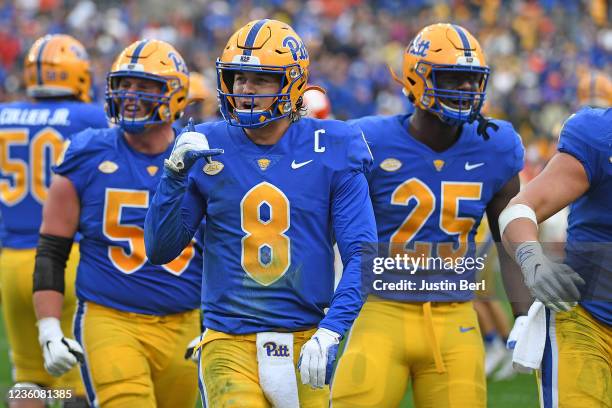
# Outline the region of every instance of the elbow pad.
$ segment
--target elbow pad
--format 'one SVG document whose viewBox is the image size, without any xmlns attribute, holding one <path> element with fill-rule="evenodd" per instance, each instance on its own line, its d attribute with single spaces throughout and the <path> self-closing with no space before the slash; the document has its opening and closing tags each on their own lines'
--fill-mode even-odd
<svg viewBox="0 0 612 408">
<path fill-rule="evenodd" d="M 73 239 L 46 234 L 40 234 L 37 247 L 33 280 L 33 292 L 44 290 L 53 290 L 63 294 L 65 289 L 65 281 L 64 277 L 66 264 L 73 244 Z"/>
</svg>

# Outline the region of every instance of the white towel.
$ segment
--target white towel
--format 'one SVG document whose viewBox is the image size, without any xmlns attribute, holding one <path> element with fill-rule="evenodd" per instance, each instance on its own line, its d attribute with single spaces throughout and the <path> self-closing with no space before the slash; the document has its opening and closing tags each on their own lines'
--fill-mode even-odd
<svg viewBox="0 0 612 408">
<path fill-rule="evenodd" d="M 535 301 L 531 306 L 528 312 L 526 324 L 522 327 L 522 333 L 518 334 L 516 343 L 513 354 L 513 368 L 517 371 L 523 373 L 531 373 L 533 369 L 539 369 L 543 356 L 547 334 L 546 325 L 546 310 L 543 304 L 539 301 Z"/>
<path fill-rule="evenodd" d="M 295 368 L 293 361 L 294 352 L 293 348 L 293 333 L 262 332 L 257 334 L 256 340 L 259 380 L 265 396 L 274 408 L 299 408 L 299 401 Z"/>
</svg>

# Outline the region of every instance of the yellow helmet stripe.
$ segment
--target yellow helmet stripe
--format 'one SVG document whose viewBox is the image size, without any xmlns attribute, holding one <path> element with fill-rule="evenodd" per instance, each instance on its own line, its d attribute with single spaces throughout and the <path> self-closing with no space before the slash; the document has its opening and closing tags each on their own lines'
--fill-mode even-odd
<svg viewBox="0 0 612 408">
<path fill-rule="evenodd" d="M 37 81 L 38 85 L 42 86 L 43 84 L 42 61 L 43 53 L 48 42 L 50 41 L 51 37 L 47 36 L 42 41 L 38 50 L 36 62 L 37 70 Z"/>
<path fill-rule="evenodd" d="M 263 26 L 269 20 L 263 19 L 255 23 L 251 29 L 248 34 L 244 45 L 246 49 L 244 50 L 243 55 L 247 55 L 250 56 L 252 52 L 251 48 L 255 42 L 255 41 L 260 30 Z"/>
<path fill-rule="evenodd" d="M 138 44 L 133 53 L 130 62 L 133 63 L 133 64 L 138 62 L 138 59 L 140 54 L 146 45 L 149 41 L 150 40 L 143 40 Z"/>
<path fill-rule="evenodd" d="M 471 57 L 472 55 L 471 50 L 471 46 L 468 38 L 464 31 L 461 27 L 456 25 L 452 25 L 455 30 L 457 33 L 463 45 L 464 53 L 465 57 Z"/>
</svg>

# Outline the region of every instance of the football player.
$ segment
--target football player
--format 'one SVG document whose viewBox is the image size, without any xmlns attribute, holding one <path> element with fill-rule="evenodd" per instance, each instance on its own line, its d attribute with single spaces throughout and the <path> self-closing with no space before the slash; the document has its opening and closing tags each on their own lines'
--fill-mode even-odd
<svg viewBox="0 0 612 408">
<path fill-rule="evenodd" d="M 538 375 L 541 407 L 612 407 L 610 388 L 612 384 L 611 353 L 612 335 L 611 270 L 609 258 L 612 235 L 612 150 L 612 110 L 608 108 L 595 108 L 585 107 L 567 120 L 561 131 L 556 153 L 542 172 L 521 190 L 500 216 L 499 224 L 506 249 L 519 263 L 527 286 L 534 297 L 546 304 L 546 339 L 542 363 Z M 545 254 L 538 240 L 538 224 L 550 217 L 570 204 L 565 261 L 561 263 L 552 262 Z"/>
<path fill-rule="evenodd" d="M 148 256 L 158 264 L 175 257 L 191 239 L 202 218 L 206 218 L 203 290 L 202 299 L 205 330 L 201 343 L 200 387 L 205 406 L 229 406 L 237 402 L 249 407 L 287 406 L 319 407 L 328 405 L 329 390 L 327 386 L 334 350 L 361 307 L 360 280 L 361 242 L 376 242 L 375 224 L 364 173 L 371 164 L 371 155 L 360 130 L 343 122 L 302 118 L 302 95 L 308 89 L 309 57 L 303 42 L 289 25 L 275 20 L 263 19 L 250 22 L 232 35 L 216 65 L 221 112 L 226 120 L 197 125 L 194 131 L 182 134 L 165 166 L 164 174 L 148 212 L 145 227 L 145 240 Z M 334 294 L 333 242 L 336 238 L 344 264 L 344 274 Z M 210 154 L 208 142 L 216 148 L 225 150 L 218 158 L 194 165 L 195 159 Z"/>
<path fill-rule="evenodd" d="M 404 92 L 415 106 L 414 113 L 385 117 L 367 117 L 355 121 L 363 130 L 374 155 L 374 165 L 368 179 L 383 256 L 408 258 L 422 265 L 411 272 L 394 268 L 376 276 L 369 295 L 347 338 L 345 351 L 338 364 L 332 386 L 332 407 L 397 407 L 411 382 L 416 407 L 486 406 L 483 344 L 472 304 L 473 292 L 469 287 L 462 290 L 459 284 L 473 281 L 476 268 L 474 237 L 485 211 L 495 240 L 499 242 L 496 217 L 519 189 L 518 173 L 523 165 L 523 149 L 520 138 L 508 122 L 488 121 L 479 115 L 484 100 L 489 71 L 480 44 L 465 28 L 451 24 L 433 24 L 422 29 L 407 48 L 404 55 L 402 83 Z M 429 259 L 465 261 L 461 269 L 449 265 L 449 272 L 424 263 Z M 505 274 L 519 273 L 509 256 L 499 256 Z M 396 285 L 411 278 L 412 290 L 385 290 L 383 283 Z M 528 306 L 514 304 L 515 308 Z"/>
<path fill-rule="evenodd" d="M 182 57 L 171 45 L 159 40 L 141 40 L 130 45 L 118 55 L 107 77 L 106 108 L 108 117 L 116 128 L 84 131 L 74 136 L 62 162 L 55 167 L 55 174 L 44 209 L 34 275 L 34 303 L 38 319 L 39 337 L 43 348 L 46 368 L 49 372 L 61 373 L 79 361 L 89 400 L 93 406 L 116 407 L 193 407 L 197 398 L 196 366 L 183 358 L 186 345 L 200 333 L 198 308 L 201 283 L 201 251 L 190 241 L 176 258 L 158 266 L 149 262 L 145 254 L 143 230 L 146 211 L 162 173 L 163 160 L 171 152 L 175 134 L 171 125 L 182 113 L 186 105 L 189 73 Z M 76 285 L 78 303 L 74 323 L 74 335 L 77 341 L 67 338 L 58 323 L 63 290 L 65 261 L 76 231 L 82 235 Z"/>
<path fill-rule="evenodd" d="M 42 215 L 42 205 L 47 198 L 51 179 L 50 167 L 60 156 L 64 144 L 72 134 L 88 128 L 106 128 L 107 122 L 102 106 L 91 103 L 91 77 L 90 60 L 82 44 L 69 35 L 57 34 L 44 36 L 35 41 L 26 56 L 24 67 L 25 86 L 30 100 L 19 102 L 0 104 L 0 206 L 3 221 L 0 233 L 3 249 L 0 259 L 0 270 L 4 320 L 12 356 L 15 390 L 42 387 L 67 389 L 85 399 L 85 392 L 76 369 L 57 379 L 49 375 L 43 367 L 43 357 L 37 344 L 36 321 L 31 299 L 35 252 Z M 78 257 L 76 246 L 67 264 L 66 293 L 61 324 L 64 330 L 69 330 L 75 306 L 74 282 Z M 19 406 L 21 401 L 14 399 L 8 403 L 12 406 Z M 39 401 L 38 405 L 43 406 L 45 401 Z"/>
</svg>

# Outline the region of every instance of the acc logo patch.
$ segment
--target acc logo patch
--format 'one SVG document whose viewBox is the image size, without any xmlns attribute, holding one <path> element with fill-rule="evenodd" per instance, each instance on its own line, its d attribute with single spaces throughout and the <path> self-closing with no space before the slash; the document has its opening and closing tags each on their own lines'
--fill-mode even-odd
<svg viewBox="0 0 612 408">
<path fill-rule="evenodd" d="M 435 167 L 437 171 L 441 171 L 445 164 L 444 160 L 438 159 L 437 159 L 433 161 L 434 167 Z"/>
<path fill-rule="evenodd" d="M 113 173 L 117 170 L 119 166 L 115 163 L 107 160 L 108 161 L 104 161 L 98 166 L 98 170 L 102 172 L 102 173 L 109 174 Z"/>
<path fill-rule="evenodd" d="M 388 172 L 394 172 L 398 170 L 402 167 L 402 163 L 400 160 L 393 158 L 388 158 L 381 162 L 380 167 L 384 170 Z"/>
<path fill-rule="evenodd" d="M 160 169 L 156 166 L 151 165 L 151 166 L 146 167 L 146 169 L 148 173 L 150 176 L 154 176 L 157 172 Z"/>
<path fill-rule="evenodd" d="M 208 175 L 212 176 L 217 174 L 222 171 L 223 167 L 224 169 L 224 164 L 218 161 L 210 161 L 212 162 L 206 164 L 203 168 L 203 172 Z"/>
</svg>

